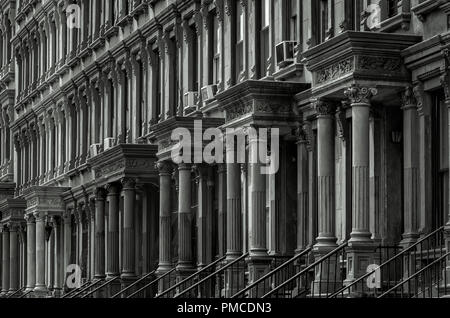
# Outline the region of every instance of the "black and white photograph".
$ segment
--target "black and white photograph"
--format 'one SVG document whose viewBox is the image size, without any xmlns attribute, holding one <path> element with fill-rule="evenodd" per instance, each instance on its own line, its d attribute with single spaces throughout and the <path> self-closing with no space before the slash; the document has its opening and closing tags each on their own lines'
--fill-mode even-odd
<svg viewBox="0 0 450 318">
<path fill-rule="evenodd" d="M 202 316 L 240 313 L 281 314 L 284 304 L 324 304 L 408 299 L 410 303 L 450 297 L 450 0 L 0 0 L 0 306 L 34 302 L 65 303 L 137 301 L 164 307 L 169 315 L 192 313 Z"/>
</svg>

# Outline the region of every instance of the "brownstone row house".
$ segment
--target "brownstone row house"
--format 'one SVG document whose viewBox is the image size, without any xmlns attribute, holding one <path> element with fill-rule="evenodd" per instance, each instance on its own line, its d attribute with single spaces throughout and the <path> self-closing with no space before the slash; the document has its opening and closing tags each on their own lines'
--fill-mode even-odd
<svg viewBox="0 0 450 318">
<path fill-rule="evenodd" d="M 232 297 L 335 297 L 365 294 L 375 296 L 440 297 L 450 293 L 449 228 L 450 1 L 442 0 L 127 0 L 69 1 L 1 0 L 0 15 L 0 133 L 1 296 L 6 297 Z M 279 169 L 275 174 L 263 175 L 260 163 L 174 163 L 171 154 L 174 144 L 170 134 L 177 128 L 187 128 L 193 135 L 196 122 L 207 128 L 269 128 L 280 132 Z M 246 156 L 256 151 L 259 138 L 245 138 Z M 201 150 L 207 142 L 192 144 Z M 223 149 L 229 154 L 237 149 Z"/>
</svg>

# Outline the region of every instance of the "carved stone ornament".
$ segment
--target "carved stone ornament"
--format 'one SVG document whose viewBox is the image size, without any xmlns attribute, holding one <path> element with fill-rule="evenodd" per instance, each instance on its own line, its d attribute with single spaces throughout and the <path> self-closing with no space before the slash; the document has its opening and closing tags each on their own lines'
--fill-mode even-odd
<svg viewBox="0 0 450 318">
<path fill-rule="evenodd" d="M 376 88 L 362 87 L 356 84 L 352 84 L 348 89 L 344 91 L 344 95 L 348 98 L 352 104 L 359 103 L 370 104 L 370 99 L 378 93 L 378 91 Z"/>
</svg>

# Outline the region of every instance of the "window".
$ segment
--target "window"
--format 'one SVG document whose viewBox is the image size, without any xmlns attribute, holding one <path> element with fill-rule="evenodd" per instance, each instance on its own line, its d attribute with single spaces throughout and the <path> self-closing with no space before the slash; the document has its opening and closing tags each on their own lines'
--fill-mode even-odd
<svg viewBox="0 0 450 318">
<path fill-rule="evenodd" d="M 389 0 L 387 1 L 388 9 L 388 16 L 389 18 L 394 16 L 398 14 L 398 6 L 399 0 Z"/>
<path fill-rule="evenodd" d="M 198 81 L 198 68 L 197 66 L 199 65 L 198 60 L 198 39 L 196 30 L 194 25 L 190 25 L 190 31 L 192 35 L 191 51 L 192 57 L 192 72 L 191 81 L 189 84 L 189 91 L 197 91 L 199 86 Z"/>
<path fill-rule="evenodd" d="M 298 18 L 297 14 L 298 10 L 298 6 L 299 4 L 297 0 L 290 0 L 288 4 L 288 8 L 289 16 L 288 14 L 289 20 L 289 24 L 287 40 L 297 41 L 298 39 L 297 29 L 298 27 Z"/>
<path fill-rule="evenodd" d="M 270 0 L 261 0 L 261 18 L 260 41 L 261 58 L 260 63 L 260 78 L 266 75 L 267 66 L 267 62 L 269 58 L 270 54 L 270 41 L 269 37 L 270 27 Z"/>
<path fill-rule="evenodd" d="M 235 2 L 236 8 L 236 37 L 236 78 L 238 83 L 240 74 L 244 68 L 244 13 L 242 5 L 239 0 Z"/>
<path fill-rule="evenodd" d="M 220 45 L 221 39 L 219 22 L 216 13 L 212 17 L 212 30 L 210 34 L 211 36 L 212 49 L 211 54 L 210 68 L 212 76 L 212 84 L 217 84 L 220 80 Z"/>
<path fill-rule="evenodd" d="M 320 3 L 320 42 L 326 41 L 325 40 L 327 36 L 328 24 L 328 0 L 321 0 Z"/>
</svg>

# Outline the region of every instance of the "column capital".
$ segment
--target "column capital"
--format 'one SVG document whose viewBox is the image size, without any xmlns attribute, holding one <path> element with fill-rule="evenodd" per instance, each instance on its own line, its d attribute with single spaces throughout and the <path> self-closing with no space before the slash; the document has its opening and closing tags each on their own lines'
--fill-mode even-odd
<svg viewBox="0 0 450 318">
<path fill-rule="evenodd" d="M 373 96 L 377 95 L 378 91 L 376 88 L 366 87 L 361 87 L 360 85 L 356 84 L 352 84 L 351 86 L 344 91 L 344 95 L 350 100 L 351 104 L 369 104 L 370 106 L 370 101 Z"/>
<path fill-rule="evenodd" d="M 105 188 L 108 192 L 108 195 L 115 195 L 119 193 L 119 188 L 118 184 L 114 183 L 110 183 L 106 185 Z"/>
<path fill-rule="evenodd" d="M 43 212 L 42 212 L 36 211 L 38 212 L 34 212 L 33 215 L 34 217 L 36 222 L 44 222 L 46 217 L 45 213 Z"/>
<path fill-rule="evenodd" d="M 191 171 L 192 167 L 191 169 L 191 164 L 184 163 L 180 163 L 179 165 L 178 163 L 178 171 L 184 171 L 186 170 Z"/>
<path fill-rule="evenodd" d="M 35 219 L 34 215 L 30 213 L 31 214 L 26 214 L 24 217 L 25 221 L 26 219 L 27 224 L 33 224 L 35 223 Z"/>
<path fill-rule="evenodd" d="M 159 175 L 169 175 L 172 173 L 173 169 L 173 167 L 171 163 L 167 161 L 159 161 L 155 164 L 155 168 L 159 171 Z"/>
<path fill-rule="evenodd" d="M 102 187 L 100 187 L 95 189 L 95 199 L 98 200 L 104 200 L 106 196 L 106 189 Z"/>
<path fill-rule="evenodd" d="M 125 190 L 133 190 L 135 189 L 136 181 L 134 178 L 129 177 L 125 177 L 121 179 L 122 189 Z"/>
<path fill-rule="evenodd" d="M 413 88 L 411 85 L 407 85 L 402 93 L 402 105 L 401 109 L 404 110 L 413 109 L 417 108 L 417 102 L 416 97 L 414 93 Z"/>
<path fill-rule="evenodd" d="M 335 113 L 335 108 L 334 104 L 330 101 L 321 98 L 314 101 L 314 108 L 317 112 L 318 118 L 323 117 L 329 117 L 331 118 Z"/>
</svg>

